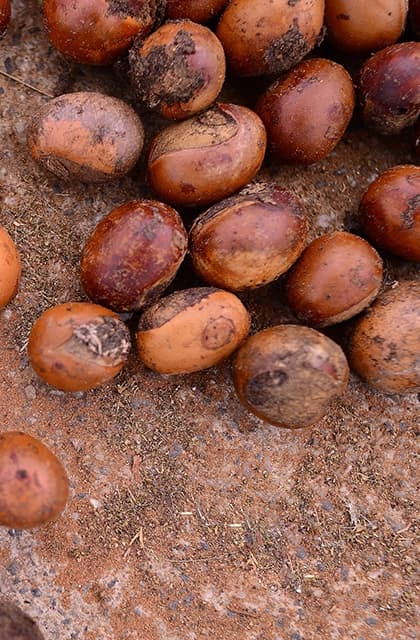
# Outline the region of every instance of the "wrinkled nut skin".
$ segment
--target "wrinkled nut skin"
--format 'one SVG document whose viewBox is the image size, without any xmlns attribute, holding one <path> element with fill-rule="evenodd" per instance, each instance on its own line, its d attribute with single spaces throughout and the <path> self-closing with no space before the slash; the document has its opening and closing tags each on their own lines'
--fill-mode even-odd
<svg viewBox="0 0 420 640">
<path fill-rule="evenodd" d="M 378 294 L 382 284 L 383 272 L 383 262 L 377 252 L 366 240 L 347 232 L 336 231 L 324 235 L 313 241 L 304 251 L 288 275 L 286 285 L 287 301 L 294 314 L 301 320 L 313 326 L 323 327 L 341 322 L 354 316 L 370 304 Z"/>
<path fill-rule="evenodd" d="M 0 525 L 16 529 L 29 529 L 38 527 L 57 519 L 63 510 L 67 501 L 69 490 L 67 476 L 60 462 L 52 452 L 40 441 L 24 433 L 18 432 L 2 432 L 0 436 Z"/>
<path fill-rule="evenodd" d="M 238 76 L 280 75 L 294 66 L 315 47 L 319 40 L 323 25 L 324 0 L 231 0 L 221 17 L 216 32 L 224 47 L 228 66 L 231 72 Z"/>
<path fill-rule="evenodd" d="M 308 427 L 323 418 L 333 400 L 344 393 L 348 382 L 349 370 L 345 355 L 339 346 L 327 337 L 311 328 L 295 325 L 280 325 L 264 330 L 250 337 L 238 351 L 233 362 L 233 380 L 238 397 L 248 410 L 263 420 L 276 426 L 293 429 Z"/>
<path fill-rule="evenodd" d="M 218 203 L 197 217 L 190 231 L 190 253 L 195 271 L 206 283 L 233 291 L 239 291 L 259 287 L 269 283 L 288 270 L 298 257 L 304 248 L 307 231 L 307 219 L 303 206 L 293 194 L 274 185 L 260 184 L 245 189 L 237 195 Z"/>
<path fill-rule="evenodd" d="M 379 247 L 408 260 L 420 262 L 420 168 L 414 165 L 400 165 L 392 168 L 384 172 L 369 186 L 362 199 L 359 210 L 360 219 L 363 230 L 371 242 Z"/>
<path fill-rule="evenodd" d="M 44 640 L 35 622 L 19 608 L 10 601 L 0 597 L 0 640 Z"/>
<path fill-rule="evenodd" d="M 9 23 L 11 15 L 11 5 L 10 0 L 0 0 L 0 36 L 5 32 Z"/>
<path fill-rule="evenodd" d="M 128 358 L 131 344 L 129 331 L 117 314 L 110 310 L 95 304 L 82 302 L 60 304 L 47 310 L 35 322 L 30 333 L 28 345 L 28 354 L 31 365 L 37 375 L 50 385 L 64 391 L 85 391 L 101 385 L 115 377 L 122 369 Z"/>
<path fill-rule="evenodd" d="M 152 142 L 148 160 L 148 176 L 151 187 L 159 198 L 175 206 L 205 206 L 227 197 L 248 183 L 258 171 L 263 161 L 266 148 L 266 132 L 261 119 L 251 110 L 242 106 L 231 104 L 218 104 L 209 110 L 190 119 L 173 125 L 165 129 L 156 136 Z"/>
<path fill-rule="evenodd" d="M 14 242 L 5 228 L 0 225 L 0 309 L 6 306 L 15 296 L 18 290 L 21 276 L 21 262 L 19 254 Z"/>
<path fill-rule="evenodd" d="M 420 281 L 405 281 L 381 294 L 369 310 L 356 324 L 348 345 L 348 357 L 351 368 L 366 382 L 374 388 L 387 394 L 400 394 L 420 392 Z"/>
<path fill-rule="evenodd" d="M 187 233 L 179 215 L 172 207 L 156 201 L 148 200 L 141 200 L 127 203 L 115 209 L 99 222 L 84 247 L 81 262 L 81 282 L 88 296 L 94 301 L 118 311 L 133 311 L 156 300 L 173 279 L 186 254 L 188 241 Z"/>
<path fill-rule="evenodd" d="M 274 83 L 259 99 L 256 106 L 256 110 L 266 126 L 269 148 L 276 160 L 306 165 L 316 162 L 326 157 L 335 147 L 342 137 L 351 119 L 355 104 L 355 93 L 350 75 L 341 65 L 326 59 L 314 58 L 301 63 L 284 77 Z"/>
<path fill-rule="evenodd" d="M 44 0 L 44 23 L 48 37 L 53 46 L 68 58 L 83 64 L 105 65 L 110 64 L 123 55 L 130 47 L 135 37 L 145 37 L 159 23 L 163 13 L 165 4 L 163 0 L 72 0 Z"/>
<path fill-rule="evenodd" d="M 361 0 L 325 0 L 325 22 L 327 29 L 328 41 L 337 49 L 344 52 L 354 54 L 366 54 L 383 48 L 397 41 L 404 29 L 408 8 L 408 0 Z"/>
<path fill-rule="evenodd" d="M 33 158 L 46 169 L 60 178 L 69 180 L 74 178 L 87 183 L 100 183 L 116 179 L 124 175 L 133 168 L 140 156 L 143 147 L 144 135 L 142 123 L 133 109 L 121 100 L 95 92 L 77 92 L 60 96 L 45 104 L 33 117 L 28 126 L 27 133 L 28 148 Z"/>
<path fill-rule="evenodd" d="M 215 365 L 230 356 L 247 336 L 250 328 L 250 317 L 243 304 L 234 294 L 213 288 L 202 287 L 179 291 L 162 299 L 152 307 L 146 310 L 141 318 L 136 336 L 137 347 L 140 358 L 147 367 L 163 374 L 183 374 L 203 370 Z"/>
<path fill-rule="evenodd" d="M 166 19 L 170 20 L 181 19 L 188 19 L 201 24 L 206 23 L 219 14 L 226 5 L 229 0 L 167 0 L 166 13 Z"/>
<path fill-rule="evenodd" d="M 139 100 L 148 108 L 156 111 L 166 118 L 176 120 L 185 119 L 208 108 L 216 99 L 223 85 L 226 70 L 224 50 L 219 40 L 210 29 L 187 20 L 166 23 L 140 43 L 133 46 L 130 52 L 130 67 L 132 84 Z"/>
<path fill-rule="evenodd" d="M 359 83 L 359 96 L 364 124 L 378 133 L 384 135 L 396 135 L 403 129 L 415 123 L 420 114 L 420 42 L 404 42 L 399 44 L 392 45 L 383 49 L 368 59 L 361 68 Z"/>
</svg>

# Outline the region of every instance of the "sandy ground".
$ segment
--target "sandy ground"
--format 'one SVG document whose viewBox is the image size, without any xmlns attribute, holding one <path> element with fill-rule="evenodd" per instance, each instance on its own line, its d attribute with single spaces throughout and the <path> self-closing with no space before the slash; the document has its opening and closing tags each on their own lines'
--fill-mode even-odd
<svg viewBox="0 0 420 640">
<path fill-rule="evenodd" d="M 60 521 L 33 532 L 0 529 L 0 593 L 9 596 L 38 620 L 47 640 L 310 640 L 314 639 L 413 640 L 416 636 L 416 445 L 419 417 L 419 397 L 381 396 L 352 376 L 348 391 L 317 426 L 297 432 L 276 429 L 247 414 L 236 399 L 231 382 L 229 362 L 205 372 L 184 377 L 164 377 L 146 370 L 133 354 L 126 369 L 112 383 L 89 393 L 63 394 L 40 381 L 29 366 L 25 348 L 30 327 L 43 310 L 56 303 L 85 298 L 77 276 L 81 248 L 97 221 L 115 206 L 127 200 L 149 194 L 141 165 L 126 178 L 101 188 L 64 183 L 45 173 L 29 158 L 25 145 L 25 126 L 30 114 L 49 99 L 0 75 L 0 188 L 1 204 L 0 221 L 14 237 L 23 258 L 23 278 L 18 296 L 0 315 L 0 430 L 21 429 L 41 438 L 63 460 L 71 481 L 71 498 Z M 368 183 L 384 169 L 398 163 L 414 163 L 408 135 L 397 139 L 380 139 L 365 132 L 356 121 L 330 158 L 307 169 L 265 165 L 259 176 L 289 187 L 304 200 L 311 223 L 311 238 L 331 229 L 357 230 L 357 204 Z M 12 26 L 0 44 L 0 69 L 28 82 L 51 95 L 83 89 L 98 90 L 131 100 L 128 84 L 111 70 L 72 67 L 47 45 L 37 1 L 15 1 Z M 254 330 L 293 319 L 285 306 L 281 281 L 241 297 L 252 314 Z M 386 257 L 386 284 L 420 275 L 415 265 Z M 186 263 L 172 289 L 199 284 Z M 225 95 L 239 95 L 252 105 L 249 83 L 239 84 Z M 149 132 L 162 125 L 147 117 Z"/>
</svg>

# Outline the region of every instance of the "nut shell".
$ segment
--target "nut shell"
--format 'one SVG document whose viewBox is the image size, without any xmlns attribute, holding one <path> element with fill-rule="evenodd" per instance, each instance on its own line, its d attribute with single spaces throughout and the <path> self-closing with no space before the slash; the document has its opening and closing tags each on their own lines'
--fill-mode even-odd
<svg viewBox="0 0 420 640">
<path fill-rule="evenodd" d="M 127 361 L 131 344 L 129 331 L 123 321 L 112 311 L 101 306 L 83 302 L 58 305 L 49 309 L 40 316 L 33 326 L 29 337 L 28 352 L 30 362 L 37 375 L 49 384 L 65 391 L 85 391 L 101 385 L 116 376 Z"/>
<path fill-rule="evenodd" d="M 65 471 L 56 456 L 40 441 L 24 433 L 18 432 L 2 432 L 0 436 L 0 525 L 16 529 L 29 529 L 38 527 L 56 519 L 64 509 L 68 496 L 68 482 Z"/>
<path fill-rule="evenodd" d="M 401 394 L 420 391 L 420 281 L 404 281 L 383 293 L 356 325 L 348 345 L 349 364 L 355 372 L 371 386 L 380 391 L 390 394 Z"/>
<path fill-rule="evenodd" d="M 21 275 L 21 264 L 20 257 L 14 242 L 5 228 L 0 225 L 0 309 L 7 305 L 13 299 L 17 292 Z"/>
<path fill-rule="evenodd" d="M 261 119 L 251 110 L 242 106 L 231 104 L 218 104 L 207 111 L 183 122 L 175 124 L 165 129 L 154 138 L 150 149 L 148 163 L 148 175 L 151 186 L 160 199 L 176 206 L 205 206 L 229 196 L 250 181 L 258 171 L 264 158 L 266 147 L 266 132 Z"/>
<path fill-rule="evenodd" d="M 0 640 L 44 640 L 35 622 L 20 609 L 9 601 L 0 597 Z"/>
<path fill-rule="evenodd" d="M 93 92 L 76 92 L 57 97 L 45 104 L 33 117 L 28 126 L 27 140 L 30 153 L 45 169 L 64 179 L 75 178 L 83 182 L 101 183 L 121 177 L 133 168 L 140 156 L 143 146 L 144 136 L 142 123 L 133 109 L 124 102 L 116 98 Z"/>
<path fill-rule="evenodd" d="M 345 355 L 337 344 L 322 334 L 310 328 L 296 325 L 280 325 L 260 332 L 249 338 L 239 350 L 235 357 L 233 365 L 233 381 L 240 400 L 247 409 L 262 419 L 276 426 L 295 429 L 310 426 L 324 416 L 333 400 L 344 393 L 348 382 L 349 371 Z"/>
<path fill-rule="evenodd" d="M 250 316 L 239 299 L 231 293 L 213 288 L 194 288 L 177 292 L 160 300 L 157 304 L 147 310 L 141 317 L 136 337 L 139 356 L 146 366 L 161 373 L 170 374 L 190 373 L 208 368 L 229 357 L 246 337 L 250 328 Z"/>
<path fill-rule="evenodd" d="M 306 214 L 299 200 L 291 193 L 274 185 L 266 184 L 258 184 L 245 189 L 239 194 L 219 203 L 196 218 L 190 232 L 190 252 L 195 271 L 205 281 L 215 286 L 234 291 L 256 288 L 271 282 L 287 270 L 300 254 L 304 247 L 307 230 Z"/>
<path fill-rule="evenodd" d="M 99 222 L 85 245 L 81 261 L 81 281 L 88 296 L 94 301 L 119 311 L 135 310 L 156 300 L 173 279 L 187 251 L 187 233 L 179 215 L 172 207 L 156 201 L 148 200 L 142 200 L 127 203 L 115 209 Z"/>
<path fill-rule="evenodd" d="M 344 321 L 354 316 L 368 306 L 378 294 L 382 283 L 383 271 L 383 262 L 375 250 L 366 240 L 347 232 L 332 232 L 316 239 L 306 248 L 288 275 L 286 287 L 288 304 L 299 319 L 311 325 L 322 327 Z"/>
<path fill-rule="evenodd" d="M 11 15 L 11 5 L 10 0 L 0 0 L 0 37 L 5 31 L 9 23 Z"/>
<path fill-rule="evenodd" d="M 400 165 L 392 168 L 384 172 L 369 186 L 362 199 L 359 210 L 363 231 L 374 244 L 407 260 L 420 261 L 420 168 L 414 165 Z"/>
<path fill-rule="evenodd" d="M 229 0 L 167 0 L 166 7 L 166 19 L 174 20 L 175 19 L 188 19 L 198 23 L 206 23 L 220 13 Z"/>
</svg>

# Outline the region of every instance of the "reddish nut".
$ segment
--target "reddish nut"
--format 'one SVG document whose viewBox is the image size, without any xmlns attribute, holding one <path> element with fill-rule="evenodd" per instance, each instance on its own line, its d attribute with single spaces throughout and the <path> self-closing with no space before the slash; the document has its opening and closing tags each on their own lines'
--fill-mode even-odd
<svg viewBox="0 0 420 640">
<path fill-rule="evenodd" d="M 325 22 L 327 29 L 328 39 L 336 49 L 353 54 L 364 54 L 381 49 L 397 41 L 404 29 L 408 8 L 408 0 L 361 0 L 326 0 Z"/>
<path fill-rule="evenodd" d="M 167 0 L 166 13 L 166 19 L 188 19 L 198 23 L 206 23 L 219 14 L 226 5 L 229 0 Z"/>
<path fill-rule="evenodd" d="M 56 519 L 64 509 L 68 496 L 68 482 L 65 471 L 56 456 L 40 441 L 24 433 L 18 432 L 2 432 L 0 436 L 0 525 L 16 529 L 29 529 L 41 526 Z M 3 629 L 0 628 L 0 638 Z"/>
<path fill-rule="evenodd" d="M 214 102 L 221 90 L 225 77 L 225 58 L 223 48 L 219 40 L 209 28 L 185 20 L 166 23 L 140 43 L 134 45 L 130 52 L 130 66 L 132 83 L 138 98 L 148 108 L 156 111 L 168 119 L 184 119 L 206 109 Z"/>
<path fill-rule="evenodd" d="M 141 359 L 147 367 L 164 374 L 173 374 L 190 373 L 208 368 L 229 357 L 250 332 L 250 317 L 242 303 L 234 294 L 213 288 L 194 288 L 177 292 L 162 299 L 153 306 L 146 310 L 141 318 L 136 336 L 138 352 Z"/>
<path fill-rule="evenodd" d="M 317 58 L 304 61 L 284 77 L 273 84 L 259 99 L 256 108 L 266 127 L 269 147 L 276 159 L 285 162 L 291 162 L 307 165 L 325 158 L 335 147 L 342 137 L 351 119 L 355 103 L 354 89 L 351 78 L 343 66 L 331 61 Z"/>
<path fill-rule="evenodd" d="M 216 33 L 224 47 L 228 65 L 234 74 L 240 76 L 278 75 L 294 66 L 315 47 L 319 40 L 323 24 L 324 0 L 232 0 L 222 15 Z"/>
<path fill-rule="evenodd" d="M 379 297 L 365 315 L 357 322 L 348 346 L 348 354 L 350 365 L 354 371 L 372 387 L 388 394 L 401 394 L 420 391 L 420 281 L 405 281 L 389 289 Z"/>
<path fill-rule="evenodd" d="M 363 230 L 370 240 L 379 247 L 408 260 L 420 261 L 420 168 L 413 165 L 400 165 L 392 168 L 382 173 L 368 188 L 362 199 L 359 211 Z"/>
<path fill-rule="evenodd" d="M 33 117 L 28 126 L 27 140 L 30 153 L 43 167 L 61 178 L 68 179 L 75 178 L 84 182 L 100 183 L 121 177 L 133 168 L 138 160 L 142 150 L 144 138 L 142 123 L 133 109 L 122 101 L 116 98 L 93 92 L 78 92 L 60 96 L 45 104 Z"/>
<path fill-rule="evenodd" d="M 127 360 L 131 344 L 129 331 L 123 321 L 113 311 L 94 304 L 82 302 L 61 304 L 49 309 L 40 316 L 33 326 L 29 337 L 28 352 L 30 362 L 37 375 L 49 384 L 64 391 L 85 391 L 101 385 L 117 375 Z"/>
<path fill-rule="evenodd" d="M 259 169 L 264 158 L 266 147 L 266 133 L 263 123 L 254 112 L 245 107 L 232 104 L 218 104 L 207 111 L 181 123 L 175 124 L 165 129 L 156 136 L 151 145 L 148 163 L 148 172 L 150 184 L 159 198 L 176 206 L 191 206 L 208 205 L 232 194 L 252 179 Z"/>
<path fill-rule="evenodd" d="M 420 42 L 406 42 L 390 46 L 375 54 L 363 64 L 360 74 L 359 89 L 362 112 L 362 119 L 367 126 L 384 135 L 398 134 L 401 130 L 413 124 L 420 115 Z"/>
<path fill-rule="evenodd" d="M 412 30 L 414 34 L 417 38 L 420 38 L 420 0 L 409 0 L 409 22 Z"/>
<path fill-rule="evenodd" d="M 4 599 L 0 595 L 0 640 L 44 640 L 35 622 L 20 609 L 9 601 Z"/>
<path fill-rule="evenodd" d="M 110 64 L 127 51 L 136 36 L 143 37 L 149 34 L 162 17 L 165 4 L 164 0 L 71 0 L 44 0 L 44 21 L 48 36 L 53 46 L 66 56 L 79 63 L 102 65 Z"/>
<path fill-rule="evenodd" d="M 264 330 L 249 338 L 239 350 L 233 362 L 233 381 L 240 400 L 247 409 L 262 419 L 274 425 L 291 429 L 307 427 L 321 419 L 326 413 L 332 401 L 345 392 L 349 375 L 348 365 L 344 354 L 339 346 L 322 334 L 310 328 L 296 325 L 281 325 Z"/>
<path fill-rule="evenodd" d="M 287 300 L 294 314 L 301 320 L 311 325 L 322 327 L 344 321 L 360 312 L 376 297 L 381 287 L 383 274 L 383 264 L 381 258 L 370 244 L 361 238 L 350 233 L 337 231 L 321 236 L 312 242 L 304 251 L 287 277 Z"/>
<path fill-rule="evenodd" d="M 0 36 L 4 33 L 9 23 L 11 15 L 11 5 L 10 0 L 0 0 Z"/>
<path fill-rule="evenodd" d="M 0 310 L 13 299 L 17 292 L 21 275 L 21 263 L 18 251 L 12 239 L 7 231 L 4 227 L 0 226 Z"/>
<path fill-rule="evenodd" d="M 127 203 L 115 209 L 99 222 L 85 245 L 81 262 L 81 281 L 88 296 L 94 301 L 119 311 L 128 311 L 135 310 L 157 299 L 173 279 L 187 251 L 187 234 L 179 214 L 169 206 L 159 202 L 150 200 L 141 200 Z"/>
<path fill-rule="evenodd" d="M 190 232 L 190 251 L 194 268 L 200 277 L 210 284 L 234 291 L 256 288 L 271 282 L 287 270 L 303 250 L 307 232 L 307 221 L 305 212 L 300 202 L 293 194 L 274 185 L 266 184 L 250 185 L 238 194 L 215 205 L 197 218 Z"/>
</svg>

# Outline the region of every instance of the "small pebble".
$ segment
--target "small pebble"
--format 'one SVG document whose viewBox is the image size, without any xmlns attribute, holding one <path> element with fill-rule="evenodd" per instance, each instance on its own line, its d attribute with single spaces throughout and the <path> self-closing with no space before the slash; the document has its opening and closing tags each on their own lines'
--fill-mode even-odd
<svg viewBox="0 0 420 640">
<path fill-rule="evenodd" d="M 25 395 L 27 399 L 27 400 L 31 401 L 35 400 L 36 396 L 36 390 L 34 386 L 32 385 L 27 385 L 24 390 Z"/>
</svg>

